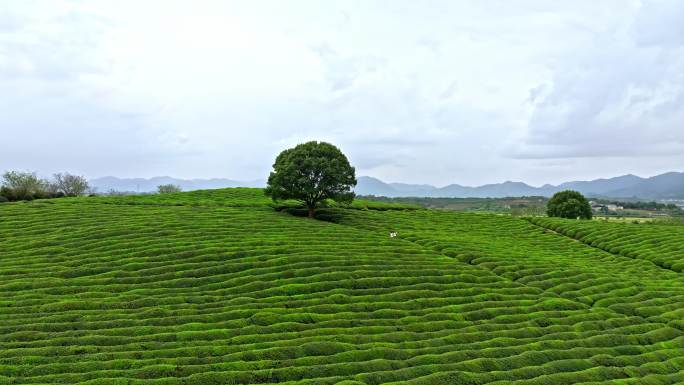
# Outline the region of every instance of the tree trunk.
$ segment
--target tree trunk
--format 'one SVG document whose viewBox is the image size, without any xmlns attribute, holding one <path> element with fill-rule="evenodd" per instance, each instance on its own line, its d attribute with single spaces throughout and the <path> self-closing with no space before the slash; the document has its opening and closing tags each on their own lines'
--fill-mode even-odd
<svg viewBox="0 0 684 385">
<path fill-rule="evenodd" d="M 313 207 L 308 207 L 308 218 L 314 218 L 315 208 Z"/>
</svg>

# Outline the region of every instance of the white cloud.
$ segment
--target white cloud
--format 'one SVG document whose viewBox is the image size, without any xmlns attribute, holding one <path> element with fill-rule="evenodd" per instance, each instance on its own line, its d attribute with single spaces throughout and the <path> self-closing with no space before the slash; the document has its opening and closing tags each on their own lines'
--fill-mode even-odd
<svg viewBox="0 0 684 385">
<path fill-rule="evenodd" d="M 8 97 L 0 99 L 1 168 L 35 169 L 44 173 L 71 169 L 94 177 L 103 175 L 256 178 L 266 175 L 276 154 L 285 147 L 310 139 L 331 140 L 348 153 L 359 172 L 394 181 L 477 184 L 518 178 L 534 183 L 629 173 L 651 174 L 677 168 L 684 160 L 683 100 L 684 74 L 684 9 L 681 2 L 585 1 L 563 3 L 540 1 L 427 2 L 207 1 L 198 5 L 180 1 L 49 1 L 33 3 L 5 1 L 0 9 L 0 87 Z"/>
<path fill-rule="evenodd" d="M 654 4 L 643 7 L 649 12 L 647 23 L 640 8 L 623 19 L 624 25 L 616 27 L 612 33 L 594 36 L 559 60 L 549 84 L 543 88 L 534 90 L 534 109 L 529 121 L 527 134 L 510 144 L 512 154 L 518 158 L 627 157 L 649 157 L 684 153 L 684 132 L 681 128 L 684 118 L 680 107 L 684 101 L 684 49 L 672 45 L 667 37 L 660 43 L 651 36 L 648 45 L 642 45 L 638 38 L 642 33 L 637 34 L 637 40 L 632 39 L 636 27 L 644 33 L 652 33 L 651 29 L 663 29 L 658 23 L 672 23 L 671 16 L 662 20 L 652 18 Z M 679 164 L 673 161 L 673 168 Z"/>
</svg>

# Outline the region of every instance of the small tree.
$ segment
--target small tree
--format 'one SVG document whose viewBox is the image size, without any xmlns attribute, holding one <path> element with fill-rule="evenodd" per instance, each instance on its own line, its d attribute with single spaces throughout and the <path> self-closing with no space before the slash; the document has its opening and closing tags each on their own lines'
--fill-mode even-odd
<svg viewBox="0 0 684 385">
<path fill-rule="evenodd" d="M 85 177 L 73 175 L 68 173 L 58 173 L 54 175 L 54 180 L 53 185 L 57 192 L 61 192 L 65 196 L 73 197 L 83 195 L 90 191 L 90 188 L 88 182 Z"/>
<path fill-rule="evenodd" d="M 173 193 L 180 192 L 181 190 L 180 186 L 171 184 L 164 184 L 166 185 L 161 185 L 157 186 L 157 190 L 159 194 Z"/>
<path fill-rule="evenodd" d="M 557 217 L 575 219 L 592 219 L 592 210 L 590 205 L 586 198 L 579 192 L 571 190 L 567 190 L 556 193 L 547 203 L 547 215 L 550 217 Z"/>
<path fill-rule="evenodd" d="M 345 155 L 334 145 L 324 142 L 311 141 L 289 149 L 282 151 L 276 159 L 265 190 L 266 195 L 271 197 L 274 201 L 292 199 L 300 201 L 307 206 L 309 218 L 313 218 L 317 207 L 324 200 L 331 199 L 341 203 L 348 203 L 353 201 L 354 193 L 350 190 L 356 185 L 355 170 L 349 163 Z"/>
<path fill-rule="evenodd" d="M 7 171 L 2 176 L 2 195 L 11 201 L 18 200 L 31 200 L 46 195 L 47 182 L 37 177 L 34 172 Z"/>
</svg>

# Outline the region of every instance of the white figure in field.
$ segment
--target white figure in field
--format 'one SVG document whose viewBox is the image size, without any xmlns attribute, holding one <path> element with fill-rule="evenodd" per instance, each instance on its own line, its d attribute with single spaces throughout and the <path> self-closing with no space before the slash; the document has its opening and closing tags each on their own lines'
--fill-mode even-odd
<svg viewBox="0 0 684 385">
<path fill-rule="evenodd" d="M 392 238 L 397 237 L 397 232 L 395 231 L 391 231 L 393 232 L 390 232 L 389 236 Z"/>
</svg>

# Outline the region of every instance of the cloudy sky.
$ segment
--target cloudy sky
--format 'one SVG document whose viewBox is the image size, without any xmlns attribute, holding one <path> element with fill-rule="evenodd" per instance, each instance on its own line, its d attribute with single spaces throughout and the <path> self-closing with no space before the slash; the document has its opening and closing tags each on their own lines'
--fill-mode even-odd
<svg viewBox="0 0 684 385">
<path fill-rule="evenodd" d="M 44 175 L 63 170 L 89 176 L 147 177 L 165 175 L 186 178 L 224 177 L 241 180 L 265 178 L 278 151 L 308 140 L 327 140 L 339 146 L 357 169 L 357 174 L 375 176 L 387 181 L 441 184 L 475 184 L 519 180 L 534 184 L 631 174 L 646 176 L 684 168 L 684 1 L 561 1 L 246 1 L 1 1 L 0 6 L 0 169 L 34 170 Z"/>
</svg>

